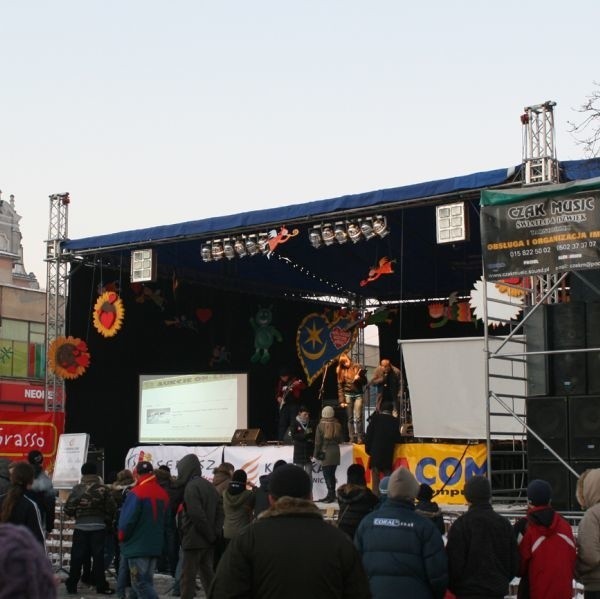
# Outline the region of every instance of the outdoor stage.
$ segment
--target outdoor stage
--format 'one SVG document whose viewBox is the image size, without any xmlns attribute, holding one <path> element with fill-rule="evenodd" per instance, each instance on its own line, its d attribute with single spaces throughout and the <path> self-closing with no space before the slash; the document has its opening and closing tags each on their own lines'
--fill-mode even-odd
<svg viewBox="0 0 600 599">
<path fill-rule="evenodd" d="M 414 474 L 420 483 L 428 483 L 439 494 L 436 499 L 439 503 L 464 505 L 464 482 L 475 474 L 487 474 L 486 445 L 482 443 L 470 444 L 430 443 L 406 443 L 395 446 L 394 468 L 404 465 Z M 237 469 L 245 469 L 249 482 L 258 486 L 260 476 L 271 473 L 274 462 L 280 459 L 292 462 L 293 445 L 233 446 L 224 445 L 212 446 L 184 446 L 148 445 L 132 447 L 126 455 L 125 467 L 132 470 L 139 461 L 151 461 L 155 467 L 166 464 L 175 476 L 177 463 L 186 454 L 193 453 L 197 455 L 203 468 L 203 475 L 211 481 L 213 469 L 223 462 L 230 462 Z M 336 473 L 338 486 L 345 483 L 347 467 L 353 463 L 360 463 L 367 467 L 368 458 L 363 445 L 346 443 L 341 446 L 341 462 Z M 317 498 L 326 495 L 327 491 L 319 462 L 313 462 L 313 496 Z M 370 472 L 367 468 L 367 479 L 370 486 Z"/>
</svg>

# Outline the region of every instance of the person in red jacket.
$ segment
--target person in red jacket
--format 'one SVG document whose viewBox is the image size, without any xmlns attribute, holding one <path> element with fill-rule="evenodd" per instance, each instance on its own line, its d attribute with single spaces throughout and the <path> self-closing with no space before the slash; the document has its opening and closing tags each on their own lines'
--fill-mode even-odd
<svg viewBox="0 0 600 599">
<path fill-rule="evenodd" d="M 519 575 L 521 576 L 517 598 L 522 599 L 570 599 L 573 595 L 573 582 L 576 553 L 576 545 L 571 527 L 567 521 L 550 506 L 552 490 L 550 485 L 546 480 L 536 479 L 530 482 L 527 489 L 528 503 L 527 517 L 515 522 L 515 530 L 519 547 L 520 561 Z"/>
</svg>

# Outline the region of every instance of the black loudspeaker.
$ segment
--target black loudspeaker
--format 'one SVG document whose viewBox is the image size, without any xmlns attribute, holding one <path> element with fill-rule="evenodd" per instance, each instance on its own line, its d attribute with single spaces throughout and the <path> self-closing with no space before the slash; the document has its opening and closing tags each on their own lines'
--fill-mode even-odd
<svg viewBox="0 0 600 599">
<path fill-rule="evenodd" d="M 569 454 L 571 459 L 580 460 L 600 460 L 600 396 L 584 396 L 582 397 L 570 397 L 568 410 L 569 414 Z"/>
<path fill-rule="evenodd" d="M 105 473 L 104 470 L 104 449 L 92 447 L 88 449 L 87 455 L 86 462 L 95 463 L 97 470 L 97 474 L 104 480 Z"/>
<path fill-rule="evenodd" d="M 562 464 L 556 461 L 548 461 L 528 460 L 528 480 L 541 479 L 546 480 L 552 488 L 552 503 L 553 507 L 559 510 L 567 510 L 571 508 L 571 487 L 570 480 L 572 476 L 568 469 Z"/>
<path fill-rule="evenodd" d="M 541 304 L 533 309 L 529 309 L 529 317 L 525 320 L 524 327 L 524 332 L 526 339 L 526 348 L 527 352 L 542 352 L 548 350 L 547 314 L 547 305 Z M 543 396 L 550 395 L 549 378 L 549 356 L 541 354 L 535 355 L 526 354 L 527 378 L 527 396 Z"/>
<path fill-rule="evenodd" d="M 567 398 L 563 397 L 552 397 L 538 398 L 526 398 L 526 407 L 527 423 L 539 437 L 562 458 L 568 458 Z M 527 454 L 529 460 L 555 460 L 554 456 L 528 431 L 527 436 Z"/>
<path fill-rule="evenodd" d="M 591 302 L 586 304 L 586 344 L 587 348 L 600 348 L 600 302 Z M 587 392 L 591 395 L 600 394 L 600 351 L 595 352 L 586 352 L 587 374 Z"/>
<path fill-rule="evenodd" d="M 586 307 L 584 302 L 571 302 L 548 305 L 549 325 L 551 343 L 549 347 L 553 350 L 561 350 L 584 349 L 586 345 Z M 560 353 L 552 355 L 552 365 L 553 393 L 557 395 L 581 395 L 587 393 L 586 353 Z"/>
<path fill-rule="evenodd" d="M 264 438 L 261 429 L 237 429 L 234 433 L 231 440 L 230 445 L 260 445 L 264 443 Z"/>
</svg>

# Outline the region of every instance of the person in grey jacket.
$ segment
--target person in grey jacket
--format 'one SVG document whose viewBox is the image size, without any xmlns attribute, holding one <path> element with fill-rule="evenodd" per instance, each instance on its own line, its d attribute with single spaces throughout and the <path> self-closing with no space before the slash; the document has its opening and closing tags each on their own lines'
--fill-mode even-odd
<svg viewBox="0 0 600 599">
<path fill-rule="evenodd" d="M 335 417 L 333 406 L 325 406 L 322 410 L 321 419 L 316 429 L 315 449 L 314 452 L 315 456 L 321 463 L 323 474 L 327 489 L 327 493 L 326 497 L 317 501 L 328 503 L 334 502 L 336 498 L 336 480 L 335 473 L 341 459 L 340 452 L 340 445 L 343 441 L 343 436 L 341 424 Z"/>
<path fill-rule="evenodd" d="M 207 594 L 214 576 L 213 557 L 216 542 L 223 527 L 224 519 L 222 499 L 214 485 L 202 477 L 202 467 L 196 454 L 187 454 L 177 463 L 178 475 L 175 485 L 183 488 L 183 508 L 180 514 L 179 526 L 183 556 L 181 580 L 181 598 L 192 599 L 195 594 L 195 580 L 198 573 L 205 593 Z"/>
</svg>

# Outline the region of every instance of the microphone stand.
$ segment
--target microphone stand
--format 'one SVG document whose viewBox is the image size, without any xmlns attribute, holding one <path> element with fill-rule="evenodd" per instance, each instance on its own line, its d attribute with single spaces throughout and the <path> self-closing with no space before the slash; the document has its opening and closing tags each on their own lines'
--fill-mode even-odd
<svg viewBox="0 0 600 599">
<path fill-rule="evenodd" d="M 321 405 L 321 410 L 324 406 L 324 400 L 323 398 L 325 381 L 330 363 L 327 363 L 323 372 L 322 380 L 318 395 L 318 401 L 319 401 Z"/>
</svg>

